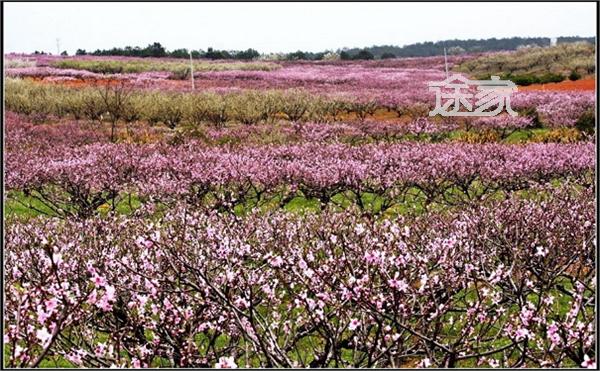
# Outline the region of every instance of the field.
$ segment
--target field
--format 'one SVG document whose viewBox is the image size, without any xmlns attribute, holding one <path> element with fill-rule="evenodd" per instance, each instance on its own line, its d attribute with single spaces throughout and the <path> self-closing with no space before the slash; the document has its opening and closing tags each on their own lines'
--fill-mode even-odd
<svg viewBox="0 0 600 371">
<path fill-rule="evenodd" d="M 365 61 L 194 61 L 193 73 L 186 60 L 156 58 L 26 55 L 5 55 L 5 279 L 4 356 L 9 367 L 595 367 L 596 244 L 595 195 L 596 148 L 594 71 L 588 47 L 576 46 L 562 54 L 550 49 L 527 49 L 514 52 L 448 56 L 451 70 L 474 78 L 495 73 L 534 77 L 510 98 L 518 117 L 430 117 L 435 98 L 426 83 L 445 80 L 444 57 L 407 58 Z M 545 85 L 544 71 L 560 74 L 578 73 L 581 79 Z M 548 68 L 542 62 L 547 54 L 563 56 Z"/>
<path fill-rule="evenodd" d="M 535 83 L 559 82 L 568 78 L 572 80 L 578 80 L 582 77 L 592 75 L 595 70 L 594 58 L 595 54 L 595 49 L 593 45 L 588 43 L 572 43 L 543 48 L 537 47 L 524 48 L 515 52 L 507 53 L 493 53 L 466 61 L 459 66 L 458 70 L 483 78 L 487 78 L 493 72 L 506 78 L 510 78 L 514 82 L 521 85 L 527 85 Z"/>
</svg>

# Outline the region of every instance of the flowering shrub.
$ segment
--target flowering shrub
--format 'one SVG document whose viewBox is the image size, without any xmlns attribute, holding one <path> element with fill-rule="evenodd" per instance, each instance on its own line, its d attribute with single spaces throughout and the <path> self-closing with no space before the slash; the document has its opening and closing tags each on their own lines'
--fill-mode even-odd
<svg viewBox="0 0 600 371">
<path fill-rule="evenodd" d="M 324 205 L 334 201 L 338 194 L 368 211 L 380 212 L 411 200 L 422 200 L 425 206 L 432 204 L 457 205 L 476 200 L 498 191 L 510 191 L 528 188 L 532 183 L 544 183 L 554 179 L 576 179 L 585 184 L 591 184 L 594 165 L 594 143 L 585 142 L 572 144 L 487 145 L 406 143 L 398 144 L 375 144 L 356 147 L 338 144 L 313 144 L 232 148 L 220 147 L 204 148 L 193 143 L 174 147 L 163 145 L 95 144 L 71 148 L 54 147 L 46 151 L 10 151 L 6 158 L 6 190 L 22 190 L 49 205 L 56 215 L 92 216 L 97 207 L 131 192 L 165 202 L 180 199 L 222 210 L 232 210 L 235 206 L 251 203 L 254 207 L 274 202 L 282 206 L 298 195 L 318 200 Z M 382 203 L 375 211 L 362 202 L 365 192 L 382 197 Z"/>
<path fill-rule="evenodd" d="M 499 116 L 476 118 L 471 123 L 467 123 L 469 128 L 474 128 L 481 131 L 492 130 L 498 133 L 500 138 L 498 139 L 505 139 L 517 130 L 535 126 L 532 117 L 522 116 L 513 117 L 509 115 L 499 115 Z"/>
<path fill-rule="evenodd" d="M 89 123 L 71 121 L 58 123 L 32 124 L 28 118 L 21 115 L 17 115 L 11 112 L 5 112 L 5 148 L 8 152 L 18 150 L 23 151 L 47 149 L 52 147 L 61 146 L 77 146 L 108 141 L 108 137 L 107 133 L 97 126 Z"/>
<path fill-rule="evenodd" d="M 513 100 L 513 107 L 520 110 L 528 108 L 534 108 L 542 122 L 548 127 L 574 126 L 579 118 L 588 110 L 592 110 L 595 105 L 595 97 L 593 92 L 586 93 L 582 92 L 533 92 L 529 91 L 516 94 Z"/>
<path fill-rule="evenodd" d="M 39 367 L 53 359 L 81 367 L 585 367 L 595 368 L 595 177 L 594 95 L 590 93 L 517 92 L 512 98 L 520 117 L 460 118 L 428 117 L 434 100 L 426 82 L 444 80 L 444 58 L 406 58 L 398 60 L 196 64 L 192 93 L 188 74 L 181 60 L 159 59 L 37 56 L 33 65 L 15 62 L 6 69 L 5 163 L 6 199 L 5 278 L 4 353 L 8 367 Z M 473 56 L 449 56 L 450 65 L 465 62 Z M 505 144 L 514 139 L 541 143 Z"/>
<path fill-rule="evenodd" d="M 38 67 L 34 66 L 23 66 L 7 67 L 5 76 L 13 78 L 36 77 L 62 77 L 77 78 L 81 79 L 85 78 L 92 79 L 90 78 L 97 79 L 102 77 L 103 75 L 92 72 L 73 69 L 59 69 L 51 67 Z"/>
<path fill-rule="evenodd" d="M 6 58 L 5 56 L 4 63 L 4 68 L 6 69 L 21 68 L 26 68 L 35 67 L 36 65 L 36 61 L 28 58 Z"/>
<path fill-rule="evenodd" d="M 150 210 L 140 210 L 135 217 L 94 218 L 86 221 L 45 219 L 7 225 L 5 250 L 6 294 L 5 338 L 9 366 L 37 366 L 45 355 L 60 355 L 75 365 L 93 367 L 166 365 L 170 366 L 355 367 L 397 367 L 419 363 L 423 366 L 566 367 L 593 364 L 594 354 L 595 227 L 593 189 L 567 187 L 537 189 L 538 199 L 511 197 L 446 215 L 429 214 L 415 219 L 374 220 L 352 211 L 299 215 L 281 212 L 240 217 L 204 212 L 182 205 L 157 218 L 148 218 Z"/>
<path fill-rule="evenodd" d="M 525 48 L 512 52 L 491 53 L 480 57 L 465 61 L 456 68 L 459 70 L 476 76 L 487 75 L 507 75 L 514 78 L 520 76 L 526 77 L 541 78 L 550 74 L 566 75 L 573 71 L 578 71 L 584 74 L 592 74 L 594 70 L 594 61 L 595 49 L 593 45 L 588 43 L 561 43 L 561 44 L 549 47 L 541 47 Z"/>
<path fill-rule="evenodd" d="M 178 72 L 183 68 L 189 67 L 189 62 L 174 59 L 138 58 L 121 59 L 107 58 L 88 58 L 73 58 L 56 61 L 52 63 L 53 67 L 64 69 L 84 70 L 104 74 L 149 72 L 161 71 Z M 270 71 L 281 67 L 275 63 L 259 62 L 203 62 L 194 61 L 194 71 L 210 71 L 249 70 Z"/>
<path fill-rule="evenodd" d="M 343 67 L 326 65 L 306 66 L 302 65 L 271 71 L 232 71 L 200 73 L 195 79 L 200 94 L 193 92 L 202 99 L 212 103 L 209 107 L 214 111 L 222 107 L 227 111 L 227 119 L 247 124 L 284 118 L 293 121 L 313 121 L 322 122 L 335 121 L 344 111 L 352 113 L 361 122 L 379 110 L 395 111 L 398 116 L 407 116 L 412 119 L 427 117 L 435 102 L 435 96 L 427 87 L 427 82 L 443 80 L 443 72 L 434 70 L 371 68 L 352 66 Z M 549 127 L 574 126 L 581 117 L 595 106 L 595 96 L 593 92 L 547 92 L 526 91 L 515 93 L 511 99 L 513 108 Z M 8 78 L 7 83 L 7 109 L 20 113 L 30 113 L 37 110 L 48 110 L 57 115 L 72 114 L 72 106 L 82 92 L 78 90 L 27 84 L 19 79 Z M 138 74 L 110 74 L 112 80 L 124 82 L 136 88 L 138 95 L 147 102 L 160 90 L 161 100 L 172 98 L 167 106 L 177 105 L 176 109 L 182 111 L 183 121 L 194 123 L 212 121 L 192 108 L 199 104 L 181 92 L 190 92 L 189 82 L 169 80 L 158 72 L 147 72 Z M 94 82 L 106 80 L 104 75 L 78 70 L 63 70 L 46 67 L 34 67 L 22 69 L 8 69 L 7 76 L 12 77 L 30 76 L 89 80 Z M 150 104 L 143 104 L 132 108 L 141 119 L 150 120 L 147 114 Z M 499 118 L 511 127 L 524 127 L 524 122 Z M 30 105 L 23 104 L 21 100 L 26 100 Z M 496 122 L 499 126 L 508 127 L 502 123 Z M 215 94 L 203 94 L 208 91 Z"/>
</svg>

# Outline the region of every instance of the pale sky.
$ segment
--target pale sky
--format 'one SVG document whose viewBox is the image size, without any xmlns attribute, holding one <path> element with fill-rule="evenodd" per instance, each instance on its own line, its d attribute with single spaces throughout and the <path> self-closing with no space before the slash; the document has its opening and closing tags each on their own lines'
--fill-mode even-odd
<svg viewBox="0 0 600 371">
<path fill-rule="evenodd" d="M 57 53 L 56 39 L 60 38 L 60 49 L 73 54 L 78 47 L 89 51 L 114 47 L 141 46 L 157 41 L 170 50 L 178 48 L 239 50 L 253 48 L 261 52 L 320 51 L 345 47 L 362 47 L 376 45 L 403 45 L 419 42 L 452 39 L 472 39 L 514 37 L 596 36 L 596 3 L 514 3 L 228 3 L 4 3 L 4 52 L 32 52 L 36 50 Z"/>
</svg>

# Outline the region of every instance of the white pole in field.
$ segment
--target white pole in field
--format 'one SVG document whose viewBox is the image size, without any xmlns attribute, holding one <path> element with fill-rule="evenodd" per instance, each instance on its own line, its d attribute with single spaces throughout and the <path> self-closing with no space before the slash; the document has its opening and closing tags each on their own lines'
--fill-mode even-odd
<svg viewBox="0 0 600 371">
<path fill-rule="evenodd" d="M 57 51 L 57 55 L 60 55 L 60 39 L 58 38 L 56 38 Z"/>
<path fill-rule="evenodd" d="M 193 63 L 192 56 L 192 52 L 190 49 L 190 60 L 191 76 L 192 90 L 195 90 L 194 74 Z"/>
<path fill-rule="evenodd" d="M 448 78 L 449 77 L 448 66 L 446 51 L 446 48 L 444 48 L 445 67 L 446 74 L 446 78 Z"/>
</svg>

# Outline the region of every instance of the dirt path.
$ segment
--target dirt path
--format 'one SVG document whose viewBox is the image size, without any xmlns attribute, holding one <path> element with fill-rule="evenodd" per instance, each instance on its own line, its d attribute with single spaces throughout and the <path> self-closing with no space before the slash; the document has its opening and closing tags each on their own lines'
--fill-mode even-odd
<svg viewBox="0 0 600 371">
<path fill-rule="evenodd" d="M 527 86 L 522 86 L 518 87 L 519 91 L 595 91 L 595 79 L 591 78 L 587 78 L 585 79 L 575 81 L 567 80 L 557 83 L 538 84 L 534 84 Z"/>
</svg>

